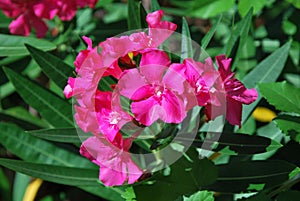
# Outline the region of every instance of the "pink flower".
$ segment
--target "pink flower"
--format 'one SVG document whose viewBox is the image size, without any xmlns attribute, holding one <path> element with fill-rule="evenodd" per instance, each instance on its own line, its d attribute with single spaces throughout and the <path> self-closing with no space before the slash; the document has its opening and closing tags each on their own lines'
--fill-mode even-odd
<svg viewBox="0 0 300 201">
<path fill-rule="evenodd" d="M 186 86 L 187 84 L 184 78 L 173 70 L 168 68 L 170 61 L 167 54 L 165 52 L 158 50 L 150 50 L 143 53 L 140 62 L 140 69 L 131 69 L 124 72 L 119 81 L 118 87 L 120 94 L 132 100 L 131 110 L 135 116 L 135 118 L 143 124 L 147 126 L 151 125 L 156 120 L 160 119 L 167 123 L 179 123 L 186 117 L 186 107 L 187 103 L 186 99 L 187 95 Z"/>
<path fill-rule="evenodd" d="M 9 26 L 10 31 L 12 34 L 28 36 L 33 26 L 36 31 L 36 35 L 40 38 L 44 37 L 48 29 L 47 24 L 43 21 L 46 20 L 53 19 L 56 14 L 63 20 L 71 20 L 76 13 L 77 7 L 82 7 L 86 5 L 93 7 L 97 1 L 93 0 L 86 1 L 78 0 L 77 1 L 71 0 L 0 0 L 0 9 L 2 9 L 5 15 L 11 18 L 16 18 Z"/>
<path fill-rule="evenodd" d="M 120 103 L 120 99 L 119 95 L 114 94 L 111 92 L 103 92 L 97 91 L 96 94 L 95 100 L 95 104 L 100 130 L 106 137 L 110 142 L 114 141 L 117 134 L 124 124 L 131 121 L 133 119 L 132 118 L 128 113 L 124 112 L 122 108 Z"/>
<path fill-rule="evenodd" d="M 100 136 L 96 137 L 96 136 L 88 138 L 81 146 L 80 151 L 81 154 L 99 166 L 100 166 L 100 172 L 99 179 L 104 185 L 108 186 L 112 186 L 121 185 L 125 183 L 131 184 L 137 181 L 143 173 L 142 171 L 136 164 L 132 159 L 130 153 L 127 152 L 131 146 L 131 140 L 123 139 L 120 133 L 118 133 L 115 139 L 113 144 L 104 138 Z"/>
<path fill-rule="evenodd" d="M 223 113 L 222 111 L 226 107 L 226 118 L 231 125 L 237 125 L 241 126 L 242 108 L 242 104 L 249 104 L 255 101 L 258 95 L 256 89 L 246 89 L 244 85 L 238 80 L 234 77 L 234 73 L 230 69 L 231 63 L 231 59 L 226 59 L 226 55 L 220 55 L 216 57 L 217 64 L 219 68 L 218 70 L 223 83 L 223 87 L 225 91 L 226 95 L 226 106 L 223 101 L 221 101 L 221 106 L 217 106 L 213 104 L 210 104 L 206 106 L 205 110 L 208 120 L 214 118 L 221 113 Z M 221 89 L 219 93 L 223 93 Z M 214 114 L 210 113 L 214 110 Z"/>
</svg>

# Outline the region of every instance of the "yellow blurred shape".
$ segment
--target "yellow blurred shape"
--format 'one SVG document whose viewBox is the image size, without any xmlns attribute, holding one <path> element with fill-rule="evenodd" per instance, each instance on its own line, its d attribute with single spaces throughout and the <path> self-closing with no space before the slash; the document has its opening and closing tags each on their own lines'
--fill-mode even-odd
<svg viewBox="0 0 300 201">
<path fill-rule="evenodd" d="M 43 182 L 44 181 L 40 179 L 36 179 L 34 180 L 28 185 L 23 198 L 23 201 L 34 201 L 37 193 L 40 187 Z"/>
<path fill-rule="evenodd" d="M 128 55 L 131 60 L 133 59 L 133 52 L 129 52 Z"/>
<path fill-rule="evenodd" d="M 265 122 L 263 123 L 270 122 L 276 117 L 276 113 L 269 109 L 264 107 L 257 107 L 252 114 L 253 118 L 256 120 L 260 122 Z"/>
</svg>

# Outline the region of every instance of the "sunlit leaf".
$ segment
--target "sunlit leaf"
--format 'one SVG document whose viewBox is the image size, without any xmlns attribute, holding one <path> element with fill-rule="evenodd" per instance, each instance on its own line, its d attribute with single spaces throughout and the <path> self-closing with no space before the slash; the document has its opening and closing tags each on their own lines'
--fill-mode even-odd
<svg viewBox="0 0 300 201">
<path fill-rule="evenodd" d="M 293 116 L 285 114 L 282 114 L 278 116 L 274 121 L 276 123 L 277 127 L 281 129 L 284 133 L 288 135 L 293 139 L 299 143 L 300 143 L 300 116 Z"/>
<path fill-rule="evenodd" d="M 0 34 L 0 55 L 1 57 L 6 56 L 19 56 L 28 55 L 29 53 L 26 48 L 24 44 L 29 44 L 45 51 L 47 51 L 55 49 L 56 47 L 54 44 L 46 40 L 42 39 L 33 38 L 29 37 L 15 36 L 10 35 Z"/>
</svg>

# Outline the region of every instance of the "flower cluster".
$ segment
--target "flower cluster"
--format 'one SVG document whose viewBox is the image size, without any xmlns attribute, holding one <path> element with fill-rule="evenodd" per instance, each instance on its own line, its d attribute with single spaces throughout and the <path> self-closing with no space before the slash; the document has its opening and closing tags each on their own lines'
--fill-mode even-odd
<svg viewBox="0 0 300 201">
<path fill-rule="evenodd" d="M 41 38 L 45 36 L 45 35 L 48 30 L 48 28 L 44 20 L 50 20 L 57 16 L 64 21 L 68 21 L 72 19 L 75 15 L 78 7 L 82 8 L 85 6 L 94 7 L 94 6 L 98 0 L 85 0 L 87 1 L 79 0 L 0 0 L 0 9 L 9 17 L 14 19 L 9 26 L 11 34 L 21 35 L 28 36 L 30 33 L 31 27 L 34 27 L 37 37 Z"/>
<path fill-rule="evenodd" d="M 105 42 L 101 42 L 97 47 L 92 47 L 92 41 L 86 37 L 82 37 L 88 46 L 87 50 L 82 50 L 78 55 L 74 63 L 77 74 L 76 78 L 69 77 L 68 84 L 63 91 L 67 98 L 74 96 L 77 102 L 75 106 L 75 121 L 83 131 L 92 133 L 93 136 L 84 141 L 80 150 L 81 154 L 96 164 L 100 167 L 100 180 L 107 186 L 121 185 L 126 182 L 130 184 L 136 182 L 143 172 L 131 157 L 128 152 L 136 135 L 126 138 L 122 136 L 121 130 L 124 125 L 131 123 L 142 126 L 149 126 L 158 120 L 168 123 L 178 124 L 182 122 L 190 109 L 196 106 L 204 106 L 207 121 L 214 119 L 220 115 L 225 115 L 229 123 L 240 126 L 242 108 L 242 104 L 251 104 L 257 97 L 256 89 L 246 89 L 242 83 L 234 77 L 234 73 L 230 71 L 231 60 L 222 55 L 216 57 L 217 70 L 209 57 L 205 62 L 198 62 L 189 57 L 181 63 L 172 63 L 168 54 L 158 48 L 176 29 L 176 25 L 170 22 L 162 21 L 163 12 L 159 10 L 148 14 L 146 20 L 149 26 L 148 32 L 136 32 L 126 36 L 108 38 Z M 116 80 L 116 84 L 112 86 L 113 91 L 101 91 L 98 86 L 101 79 L 106 76 L 111 76 Z M 129 98 L 130 108 L 125 111 L 119 97 Z"/>
</svg>

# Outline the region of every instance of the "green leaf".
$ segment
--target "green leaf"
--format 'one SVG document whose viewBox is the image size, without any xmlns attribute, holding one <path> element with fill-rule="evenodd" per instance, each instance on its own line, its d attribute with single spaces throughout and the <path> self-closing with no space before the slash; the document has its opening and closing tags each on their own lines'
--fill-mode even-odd
<svg viewBox="0 0 300 201">
<path fill-rule="evenodd" d="M 74 125 L 73 121 L 72 108 L 70 104 L 64 100 L 42 87 L 30 80 L 20 75 L 12 70 L 7 68 L 3 68 L 6 74 L 15 87 L 17 91 L 21 96 L 27 103 L 38 111 L 39 111 L 43 118 L 47 120 L 51 125 L 58 127 L 69 127 Z"/>
<path fill-rule="evenodd" d="M 257 136 L 253 136 L 245 134 L 232 133 L 226 132 L 221 133 L 215 132 L 205 133 L 205 141 L 198 140 L 194 140 L 194 145 L 201 149 L 208 150 L 225 154 L 230 155 L 240 155 L 255 154 L 267 152 L 279 149 L 282 145 L 275 141 L 265 137 Z"/>
<path fill-rule="evenodd" d="M 128 30 L 133 30 L 142 28 L 141 25 L 140 14 L 140 10 L 138 6 L 135 1 L 136 0 L 128 0 L 128 16 L 127 20 L 128 26 Z"/>
<path fill-rule="evenodd" d="M 220 22 L 221 22 L 222 16 L 221 14 L 217 21 L 210 29 L 202 39 L 201 42 L 201 47 L 204 49 L 206 49 L 208 45 L 215 33 Z"/>
<path fill-rule="evenodd" d="M 189 58 L 193 58 L 193 53 L 192 42 L 190 33 L 189 28 L 189 26 L 185 18 L 183 16 L 182 19 L 182 33 L 181 50 L 181 61 L 182 63 L 184 59 Z"/>
<path fill-rule="evenodd" d="M 261 62 L 246 76 L 245 77 L 242 82 L 244 83 L 247 88 L 252 88 L 256 87 L 258 83 L 262 83 L 275 82 L 281 73 L 285 65 L 286 59 L 287 61 L 288 53 L 290 48 L 291 42 L 287 42 L 287 43 L 278 49 L 265 59 Z M 243 105 L 242 120 L 242 124 L 246 121 L 251 114 L 254 109 L 261 99 L 261 96 L 259 95 L 256 101 L 253 103 L 249 105 Z"/>
<path fill-rule="evenodd" d="M 204 19 L 210 18 L 218 15 L 224 12 L 228 11 L 234 7 L 235 3 L 235 1 L 233 0 L 218 0 L 214 1 L 208 0 L 196 0 L 193 7 L 186 12 L 186 14 L 187 16 L 196 17 Z"/>
<path fill-rule="evenodd" d="M 131 186 L 132 187 L 127 187 L 125 191 L 121 196 L 127 201 L 135 201 L 136 199 L 136 198 L 133 187 Z"/>
<path fill-rule="evenodd" d="M 24 44 L 29 44 L 45 51 L 47 51 L 55 49 L 56 47 L 54 44 L 46 40 L 33 38 L 29 37 L 15 36 L 10 35 L 0 34 L 0 57 L 9 56 L 19 56 L 28 55 L 29 53 L 26 48 Z"/>
<path fill-rule="evenodd" d="M 188 197 L 184 197 L 184 201 L 214 201 L 213 193 L 208 191 L 198 191 L 198 192 L 194 194 L 187 198 Z"/>
<path fill-rule="evenodd" d="M 240 40 L 237 52 L 235 57 L 239 57 L 240 52 L 244 45 L 245 45 L 248 34 L 250 27 L 253 13 L 253 9 L 250 9 L 246 16 L 236 25 L 230 36 L 229 40 L 227 44 L 224 48 L 226 51 L 226 55 L 228 58 L 231 54 L 232 56 L 232 50 L 236 43 L 239 37 L 240 37 Z M 232 68 L 234 68 L 234 63 L 233 66 Z M 234 60 L 237 61 L 237 59 Z"/>
<path fill-rule="evenodd" d="M 30 182 L 30 180 L 31 178 L 27 175 L 22 174 L 17 172 L 15 175 L 14 181 L 13 184 L 13 201 L 23 201 L 23 198 L 27 187 Z"/>
<path fill-rule="evenodd" d="M 5 200 L 13 200 L 11 199 L 11 195 L 10 184 L 8 178 L 4 172 L 4 168 L 0 168 L 0 192 L 2 197 L 1 198 Z"/>
<path fill-rule="evenodd" d="M 300 106 L 299 101 L 300 103 L 300 88 L 295 87 L 292 85 L 286 82 L 282 82 L 278 83 L 269 83 L 259 84 L 259 90 L 264 98 L 272 105 L 275 106 L 276 109 L 287 112 L 294 112 L 300 114 Z"/>
<path fill-rule="evenodd" d="M 153 12 L 161 9 L 159 4 L 157 0 L 151 0 L 151 12 Z"/>
<path fill-rule="evenodd" d="M 298 0 L 285 0 L 288 2 L 292 4 L 297 8 L 300 9 L 300 1 Z"/>
<path fill-rule="evenodd" d="M 293 23 L 287 20 L 284 20 L 282 24 L 282 28 L 284 32 L 288 35 L 292 36 L 293 35 L 297 32 L 297 26 Z"/>
<path fill-rule="evenodd" d="M 277 116 L 274 120 L 278 128 L 288 135 L 297 142 L 300 143 L 300 116 L 293 116 L 285 114 L 280 114 L 282 115 Z"/>
<path fill-rule="evenodd" d="M 38 130 L 28 131 L 28 133 L 36 137 L 51 141 L 57 142 L 72 143 L 81 143 L 83 138 L 84 139 L 89 135 L 85 134 L 80 135 L 81 132 L 75 128 L 59 128 L 57 129 L 46 129 Z"/>
<path fill-rule="evenodd" d="M 256 194 L 255 195 L 245 199 L 241 199 L 237 201 L 272 201 L 264 192 L 260 192 Z"/>
<path fill-rule="evenodd" d="M 184 194 L 189 194 L 199 190 L 202 186 L 207 185 L 214 182 L 216 178 L 217 174 L 217 170 L 211 161 L 205 159 L 199 160 L 198 153 L 194 150 L 190 150 L 187 154 L 192 161 L 188 160 L 184 157 L 182 157 L 177 161 L 171 165 L 171 173 L 169 176 L 165 176 L 161 173 L 157 174 L 151 178 L 151 182 L 141 184 L 133 187 L 135 191 L 137 200 L 149 201 L 156 200 L 172 201 Z M 155 194 L 152 193 L 155 192 Z"/>
<path fill-rule="evenodd" d="M 94 170 L 74 167 L 70 168 L 71 167 L 60 166 L 45 164 L 40 164 L 28 162 L 23 161 L 0 158 L 0 165 L 18 172 L 25 174 L 48 181 L 57 183 L 62 184 L 74 186 L 99 186 L 98 179 L 98 170 Z"/>
<path fill-rule="evenodd" d="M 1 144 L 5 147 L 11 152 L 24 160 L 31 162 L 50 164 L 59 165 L 63 165 L 71 167 L 96 167 L 89 161 L 81 156 L 66 150 L 58 147 L 51 143 L 34 137 L 26 133 L 21 129 L 15 125 L 4 123 L 0 123 L 0 140 Z"/>
<path fill-rule="evenodd" d="M 244 17 L 251 8 L 252 6 L 253 8 L 253 14 L 255 15 L 259 13 L 264 7 L 267 3 L 267 0 L 239 0 L 238 3 L 238 10 L 241 16 Z"/>
<path fill-rule="evenodd" d="M 268 161 L 249 161 L 235 162 L 228 164 L 222 165 L 218 165 L 219 174 L 216 182 L 206 188 L 210 190 L 221 192 L 237 193 L 244 192 L 242 193 L 259 191 L 272 188 L 285 182 L 293 177 L 300 172 L 299 168 L 293 164 L 288 163 L 284 161 L 274 160 Z"/>
<path fill-rule="evenodd" d="M 73 68 L 68 65 L 65 63 L 60 59 L 54 56 L 53 55 L 38 49 L 30 45 L 26 44 L 26 47 L 30 53 L 32 57 L 38 64 L 46 75 L 56 83 L 60 88 L 64 88 L 64 87 L 67 83 L 68 77 L 72 76 L 73 74 Z"/>
</svg>

